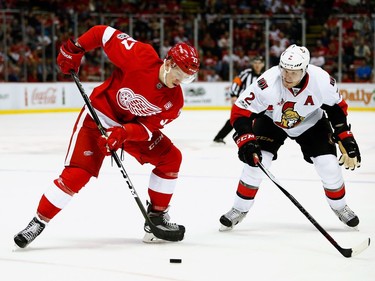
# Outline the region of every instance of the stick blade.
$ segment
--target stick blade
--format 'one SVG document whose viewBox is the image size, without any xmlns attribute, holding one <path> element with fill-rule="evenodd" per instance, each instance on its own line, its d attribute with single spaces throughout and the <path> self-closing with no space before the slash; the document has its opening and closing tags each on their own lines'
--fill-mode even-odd
<svg viewBox="0 0 375 281">
<path fill-rule="evenodd" d="M 369 247 L 370 243 L 370 238 L 368 238 L 360 244 L 355 247 L 348 249 L 343 249 L 340 251 L 343 256 L 349 258 L 355 256 L 359 254 Z"/>
<path fill-rule="evenodd" d="M 359 245 L 353 248 L 352 249 L 352 255 L 350 256 L 354 256 L 357 255 L 369 247 L 370 243 L 370 238 L 368 238 Z"/>
</svg>

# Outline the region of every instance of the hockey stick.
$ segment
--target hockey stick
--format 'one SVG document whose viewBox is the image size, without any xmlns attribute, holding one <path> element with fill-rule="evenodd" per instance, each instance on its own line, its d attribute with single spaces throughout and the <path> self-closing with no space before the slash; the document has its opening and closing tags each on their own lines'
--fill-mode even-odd
<svg viewBox="0 0 375 281">
<path fill-rule="evenodd" d="M 319 224 L 308 212 L 288 191 L 284 189 L 274 176 L 264 166 L 259 160 L 257 163 L 258 166 L 266 175 L 292 202 L 308 219 L 323 235 L 342 255 L 347 258 L 354 256 L 360 253 L 366 249 L 370 244 L 370 237 L 363 242 L 357 246 L 352 248 L 342 248 L 323 227 L 322 228 Z"/>
<path fill-rule="evenodd" d="M 148 215 L 126 171 L 119 157 L 115 151 L 111 151 L 111 155 L 120 170 L 121 173 L 127 184 L 129 189 L 135 200 L 142 214 L 150 228 L 151 231 L 157 238 L 169 241 L 181 241 L 183 238 L 183 234 L 179 233 L 181 232 L 160 229 L 153 224 Z M 75 71 L 71 70 L 71 75 L 75 82 L 84 100 L 87 107 L 99 130 L 102 135 L 106 137 L 106 132 L 99 119 L 97 114 L 92 105 L 91 102 L 86 94 L 84 89 Z"/>
</svg>

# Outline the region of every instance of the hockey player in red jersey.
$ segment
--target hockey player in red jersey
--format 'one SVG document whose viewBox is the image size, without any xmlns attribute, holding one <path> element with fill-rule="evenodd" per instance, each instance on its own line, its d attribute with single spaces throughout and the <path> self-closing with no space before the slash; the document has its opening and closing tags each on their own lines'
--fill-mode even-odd
<svg viewBox="0 0 375 281">
<path fill-rule="evenodd" d="M 279 65 L 271 68 L 264 73 L 242 93 L 232 108 L 231 115 L 231 122 L 236 132 L 233 137 L 238 147 L 238 158 L 245 163 L 236 191 L 233 207 L 220 218 L 221 226 L 220 231 L 230 230 L 242 221 L 252 206 L 259 187 L 263 178 L 263 173 L 257 166 L 257 161 L 261 161 L 266 168 L 270 167 L 273 160 L 277 160 L 277 152 L 287 138 L 295 140 L 299 145 L 306 161 L 313 164 L 322 182 L 327 201 L 333 211 L 343 223 L 351 227 L 356 227 L 359 223 L 358 216 L 347 206 L 345 194 L 345 186 L 340 165 L 352 170 L 360 166 L 361 158 L 358 146 L 347 122 L 347 105 L 340 94 L 335 80 L 324 69 L 309 64 L 310 58 L 309 51 L 304 46 L 291 45 L 281 55 Z M 342 154 L 338 162 L 335 142 L 338 143 Z"/>
<path fill-rule="evenodd" d="M 165 59 L 161 60 L 151 45 L 139 42 L 128 35 L 109 26 L 100 25 L 92 27 L 75 41 L 69 40 L 62 45 L 56 61 L 63 74 L 70 74 L 71 69 L 78 73 L 82 57 L 88 51 L 101 47 L 115 67 L 110 77 L 93 90 L 89 98 L 107 134 L 106 138 L 102 136 L 86 107 L 82 108 L 74 126 L 65 161 L 65 167 L 60 175 L 49 187 L 41 197 L 35 216 L 24 230 L 15 235 L 14 240 L 19 247 L 24 248 L 36 238 L 47 225 L 89 181 L 91 177 L 97 177 L 105 156 L 118 149 L 122 149 L 137 159 L 141 164 L 148 163 L 154 166 L 150 176 L 148 190 L 150 201 L 147 210 L 148 215 L 155 226 L 170 231 L 175 231 L 182 239 L 185 231 L 185 227 L 169 221 L 168 209 L 176 184 L 182 157 L 180 150 L 160 130 L 179 116 L 184 102 L 182 91 L 180 84 L 192 82 L 199 69 L 199 57 L 195 48 L 185 43 L 178 43 L 170 49 Z M 146 222 L 144 242 L 151 242 L 155 239 Z"/>
</svg>

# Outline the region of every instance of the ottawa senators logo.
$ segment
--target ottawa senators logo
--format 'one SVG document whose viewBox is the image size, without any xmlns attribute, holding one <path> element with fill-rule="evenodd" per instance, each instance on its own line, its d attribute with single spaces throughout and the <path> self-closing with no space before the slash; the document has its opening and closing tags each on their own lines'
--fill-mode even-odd
<svg viewBox="0 0 375 281">
<path fill-rule="evenodd" d="M 283 105 L 282 110 L 283 114 L 282 112 L 281 122 L 275 122 L 275 124 L 282 128 L 288 129 L 292 128 L 296 126 L 304 120 L 304 117 L 300 116 L 294 109 L 295 102 L 287 102 Z"/>
</svg>

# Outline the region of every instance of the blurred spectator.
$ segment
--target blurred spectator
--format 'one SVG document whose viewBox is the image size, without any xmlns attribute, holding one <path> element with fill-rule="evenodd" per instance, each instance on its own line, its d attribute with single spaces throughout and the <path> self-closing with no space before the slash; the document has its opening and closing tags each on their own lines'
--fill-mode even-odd
<svg viewBox="0 0 375 281">
<path fill-rule="evenodd" d="M 365 58 L 361 58 L 360 61 L 361 64 L 356 68 L 355 73 L 355 82 L 371 82 L 372 80 L 372 68 L 366 63 L 366 59 Z"/>
<path fill-rule="evenodd" d="M 343 73 L 342 79 L 342 83 L 353 83 L 354 81 L 354 80 L 351 76 L 349 72 L 344 72 L 346 73 Z"/>
<path fill-rule="evenodd" d="M 328 51 L 328 47 L 324 45 L 323 44 L 321 40 L 317 40 L 316 43 L 315 49 L 318 53 L 319 55 L 323 56 L 327 55 Z"/>
<path fill-rule="evenodd" d="M 237 54 L 239 59 L 238 62 L 237 67 L 237 71 L 238 73 L 245 69 L 250 67 L 250 59 L 248 55 L 245 52 L 242 47 L 239 47 L 237 50 L 236 54 Z"/>
<path fill-rule="evenodd" d="M 364 38 L 360 37 L 356 44 L 354 48 L 354 55 L 355 59 L 362 59 L 369 60 L 371 55 L 371 51 L 369 45 L 366 43 Z"/>
<path fill-rule="evenodd" d="M 203 40 L 200 42 L 200 46 L 205 54 L 208 50 L 209 51 L 213 54 L 215 54 L 216 50 L 216 43 L 208 32 L 204 36 Z"/>
<path fill-rule="evenodd" d="M 174 40 L 194 43 L 195 19 L 198 24 L 198 43 L 202 58 L 206 58 L 206 69 L 215 70 L 222 80 L 229 81 L 229 63 L 233 61 L 233 75 L 245 67 L 248 59 L 256 54 L 266 55 L 266 49 L 270 48 L 271 56 L 269 60 L 270 66 L 277 65 L 280 54 L 287 46 L 301 39 L 302 27 L 300 20 L 289 16 L 305 14 L 307 25 L 321 25 L 323 29 L 317 41 L 309 45 L 311 49 L 318 48 L 325 61 L 324 68 L 331 74 L 337 74 L 339 60 L 338 56 L 339 20 L 342 20 L 343 33 L 342 42 L 342 77 L 347 73 L 354 81 L 354 74 L 360 58 L 366 58 L 369 65 L 373 65 L 374 35 L 373 16 L 369 13 L 375 10 L 373 1 L 353 0 L 307 1 L 303 0 L 229 1 L 183 1 L 179 0 L 167 1 L 114 0 L 100 1 L 87 0 L 79 1 L 48 0 L 28 1 L 0 1 L 2 9 L 10 9 L 1 22 L 0 37 L 6 46 L 7 51 L 0 60 L 0 79 L 4 81 L 9 77 L 13 80 L 28 81 L 52 81 L 56 76 L 59 82 L 71 78 L 64 77 L 54 70 L 54 55 L 61 45 L 60 40 L 65 41 L 75 33 L 101 23 L 112 25 L 132 35 L 138 39 L 149 43 L 164 57 Z M 111 64 L 104 64 L 105 68 L 99 71 L 103 54 L 86 54 L 86 63 L 82 68 L 82 80 L 89 79 L 95 81 L 102 79 L 101 75 L 106 75 Z M 269 45 L 266 47 L 264 18 L 270 18 Z M 229 15 L 233 22 L 233 38 L 229 37 Z M 160 16 L 164 19 L 163 30 L 164 42 L 160 42 L 162 34 Z M 231 46 L 237 52 L 231 57 L 227 54 Z M 241 54 L 240 49 L 248 50 L 248 54 Z M 127 12 L 122 16 L 118 16 L 119 10 Z M 321 64 L 321 57 L 315 63 L 313 58 L 312 63 Z M 199 78 L 208 76 L 202 72 Z M 77 30 L 76 19 L 80 23 Z"/>
<path fill-rule="evenodd" d="M 280 32 L 279 35 L 280 48 L 281 48 L 283 52 L 290 44 L 290 43 L 289 39 L 285 36 L 284 32 Z"/>
<path fill-rule="evenodd" d="M 278 39 L 274 39 L 270 48 L 270 65 L 271 67 L 279 64 L 279 60 L 281 53 L 285 50 L 281 47 L 280 42 Z"/>
<path fill-rule="evenodd" d="M 237 66 L 238 68 L 239 58 L 234 52 L 232 55 L 229 52 L 229 50 L 224 50 L 222 60 L 218 62 L 217 67 L 217 72 L 221 77 L 224 80 L 229 80 L 229 67 L 232 62 L 235 69 Z"/>
<path fill-rule="evenodd" d="M 165 39 L 161 47 L 160 53 L 160 57 L 163 59 L 165 58 L 168 52 L 172 46 L 172 45 L 168 39 Z"/>
<path fill-rule="evenodd" d="M 217 45 L 220 49 L 224 49 L 229 48 L 230 39 L 229 38 L 229 32 L 225 32 L 225 33 L 221 35 L 217 43 Z"/>
<path fill-rule="evenodd" d="M 325 63 L 325 59 L 323 55 L 316 49 L 315 48 L 312 52 L 312 55 L 310 60 L 310 64 L 317 65 L 315 66 L 323 67 Z"/>
<path fill-rule="evenodd" d="M 204 69 L 215 70 L 218 62 L 218 60 L 217 56 L 214 56 L 211 51 L 207 51 L 203 58 L 201 62 L 202 64 L 201 69 Z"/>
<path fill-rule="evenodd" d="M 205 81 L 210 82 L 215 82 L 222 81 L 221 77 L 213 70 L 207 70 L 205 78 Z"/>
</svg>

